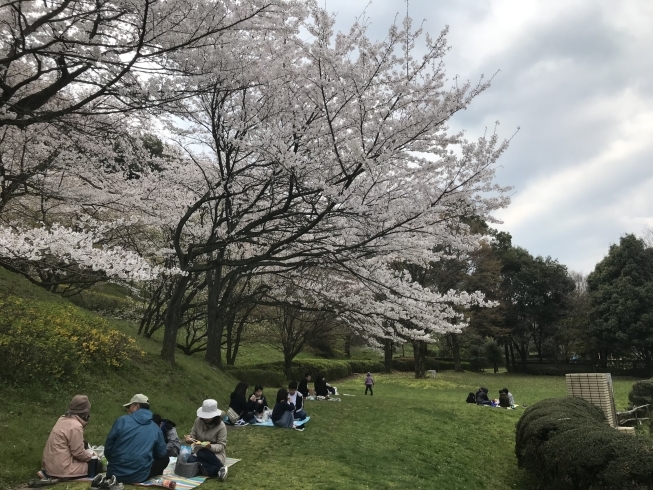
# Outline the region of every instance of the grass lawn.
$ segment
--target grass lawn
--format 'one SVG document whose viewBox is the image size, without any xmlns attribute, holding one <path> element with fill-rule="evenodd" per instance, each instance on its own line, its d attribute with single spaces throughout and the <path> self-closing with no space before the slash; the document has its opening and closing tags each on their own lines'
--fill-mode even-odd
<svg viewBox="0 0 653 490">
<path fill-rule="evenodd" d="M 544 398 L 566 396 L 565 377 L 540 377 L 485 373 L 458 373 L 446 371 L 438 373 L 438 379 L 414 380 L 411 374 L 376 375 L 375 396 L 363 396 L 363 377 L 335 382 L 341 392 L 356 396 L 341 396 L 342 402 L 307 402 L 307 411 L 312 418 L 304 432 L 271 428 L 230 428 L 227 455 L 243 460 L 232 468 L 227 482 L 207 481 L 200 489 L 238 488 L 276 489 L 287 486 L 309 489 L 526 489 L 532 486 L 529 476 L 517 468 L 514 452 L 514 429 L 522 410 L 514 411 L 479 407 L 465 403 L 466 395 L 481 385 L 488 386 L 491 397 L 497 397 L 499 388 L 508 387 L 519 404 L 532 404 Z M 72 383 L 14 387 L 0 383 L 0 489 L 18 488 L 39 470 L 42 451 L 52 426 L 76 393 L 88 394 L 92 403 L 92 418 L 84 434 L 93 445 L 103 444 L 114 420 L 125 413 L 122 407 L 136 392 L 149 395 L 153 410 L 176 422 L 180 436 L 189 431 L 203 398 L 216 398 L 224 409 L 237 380 L 205 364 L 200 356 L 188 357 L 178 354 L 175 368 L 159 360 L 160 342 L 137 338 L 138 347 L 146 353 L 119 371 L 84 373 Z M 0 294 L 13 294 L 32 302 L 60 302 L 64 300 L 0 269 Z M 243 348 L 242 365 L 270 359 L 270 346 L 259 344 Z M 632 379 L 614 379 L 616 408 L 625 409 Z M 57 490 L 86 490 L 90 485 L 77 482 L 48 487 Z M 128 323 L 111 321 L 111 325 L 133 335 L 134 327 Z M 269 388 L 265 391 L 269 400 L 274 400 L 276 390 Z"/>
<path fill-rule="evenodd" d="M 357 396 L 341 396 L 342 402 L 307 402 L 307 409 L 312 419 L 303 433 L 282 429 L 249 427 L 229 429 L 228 455 L 243 460 L 232 468 L 227 482 L 208 481 L 200 487 L 206 489 L 251 487 L 263 489 L 275 489 L 290 482 L 304 488 L 325 489 L 431 488 L 450 489 L 469 488 L 522 489 L 531 487 L 529 476 L 517 468 L 514 453 L 514 426 L 522 412 L 480 407 L 463 403 L 467 394 L 481 384 L 488 386 L 493 394 L 504 386 L 510 388 L 518 403 L 531 404 L 543 398 L 565 395 L 565 378 L 444 372 L 435 380 L 414 380 L 409 374 L 376 375 L 375 396 L 363 396 L 362 377 L 337 383 L 340 392 Z M 180 434 L 187 432 L 192 425 L 195 410 L 205 396 L 217 397 L 223 404 L 232 387 L 225 376 L 206 367 L 204 374 L 200 366 L 185 366 L 162 373 L 155 384 L 147 367 L 125 374 L 121 384 L 99 381 L 95 388 L 84 386 L 93 404 L 93 417 L 87 429 L 87 437 L 93 444 L 101 444 L 114 419 L 122 414 L 120 405 L 134 392 L 142 391 L 150 396 L 155 411 L 160 411 L 177 422 Z M 17 400 L 22 391 L 2 390 L 0 424 L 4 441 L 0 448 L 0 484 L 2 488 L 24 481 L 37 470 L 41 451 L 50 428 L 76 390 L 68 386 L 64 392 L 32 393 L 28 402 Z M 617 379 L 614 384 L 617 407 L 624 409 L 632 380 Z M 64 483 L 51 488 L 73 490 L 88 489 L 88 483 Z M 184 377 L 193 380 L 193 386 L 184 386 Z"/>
</svg>

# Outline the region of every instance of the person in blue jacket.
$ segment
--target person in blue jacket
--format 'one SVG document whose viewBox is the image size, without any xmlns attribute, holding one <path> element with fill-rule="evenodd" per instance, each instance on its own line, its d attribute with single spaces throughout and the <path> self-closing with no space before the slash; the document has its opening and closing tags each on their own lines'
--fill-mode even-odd
<svg viewBox="0 0 653 490">
<path fill-rule="evenodd" d="M 125 406 L 129 413 L 117 419 L 113 425 L 105 443 L 105 456 L 108 460 L 107 477 L 115 476 L 117 482 L 129 484 L 134 483 L 142 483 L 155 476 L 161 475 L 169 462 L 165 440 L 160 428 L 153 422 L 148 399 L 144 394 L 137 394 Z"/>
</svg>

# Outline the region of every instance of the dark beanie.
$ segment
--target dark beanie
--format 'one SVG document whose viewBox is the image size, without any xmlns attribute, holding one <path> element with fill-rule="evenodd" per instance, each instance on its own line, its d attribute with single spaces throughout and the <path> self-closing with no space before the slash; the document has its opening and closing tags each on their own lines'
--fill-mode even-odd
<svg viewBox="0 0 653 490">
<path fill-rule="evenodd" d="M 68 408 L 68 412 L 71 414 L 84 414 L 90 412 L 91 406 L 88 396 L 84 395 L 75 395 L 71 401 Z"/>
</svg>

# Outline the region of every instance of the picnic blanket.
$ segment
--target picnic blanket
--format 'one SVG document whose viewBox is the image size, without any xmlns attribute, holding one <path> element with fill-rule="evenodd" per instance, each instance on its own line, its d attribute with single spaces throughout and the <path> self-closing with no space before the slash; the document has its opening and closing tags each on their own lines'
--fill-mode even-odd
<svg viewBox="0 0 653 490">
<path fill-rule="evenodd" d="M 185 490 L 194 488 L 200 485 L 205 481 L 206 477 L 200 476 L 189 478 L 182 477 L 173 473 L 177 458 L 171 456 L 169 464 L 163 473 L 163 478 L 169 480 L 175 481 L 177 489 Z M 137 486 L 154 487 L 161 486 L 155 482 L 156 478 L 142 483 L 136 484 Z M 225 466 L 229 467 L 240 461 L 240 459 L 230 458 L 226 458 Z"/>
<path fill-rule="evenodd" d="M 206 477 L 198 476 L 191 478 L 187 478 L 174 474 L 174 469 L 177 459 L 176 457 L 170 457 L 170 461 L 163 473 L 163 478 L 167 480 L 171 480 L 176 482 L 176 489 L 183 490 L 187 490 L 192 489 L 200 485 L 205 481 Z M 162 487 L 156 480 L 162 476 L 159 476 L 142 483 L 138 483 L 133 485 L 148 487 Z M 240 459 L 226 457 L 225 467 L 229 467 L 240 461 Z M 92 478 L 79 478 L 73 481 L 93 481 Z M 63 481 L 72 481 L 74 480 L 60 480 Z M 39 477 L 43 478 L 40 474 Z"/>
<path fill-rule="evenodd" d="M 249 424 L 250 426 L 269 427 L 274 427 L 272 420 L 268 420 L 264 422 Z M 307 416 L 305 419 L 301 420 L 295 420 L 295 425 L 300 426 L 304 425 L 304 424 L 310 420 L 310 416 Z"/>
</svg>

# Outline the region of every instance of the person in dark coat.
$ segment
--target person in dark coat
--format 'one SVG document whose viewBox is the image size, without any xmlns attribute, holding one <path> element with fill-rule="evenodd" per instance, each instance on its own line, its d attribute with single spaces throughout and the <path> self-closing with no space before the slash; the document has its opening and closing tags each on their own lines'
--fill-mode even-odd
<svg viewBox="0 0 653 490">
<path fill-rule="evenodd" d="M 178 436 L 175 423 L 168 419 L 163 419 L 160 414 L 153 414 L 152 418 L 153 422 L 159 426 L 164 436 L 169 457 L 176 457 L 179 455 L 181 447 L 181 442 Z"/>
<path fill-rule="evenodd" d="M 129 484 L 136 483 L 142 483 L 155 476 L 162 475 L 169 462 L 166 445 L 162 431 L 153 421 L 148 398 L 142 394 L 137 394 L 125 406 L 129 413 L 117 419 L 107 437 L 105 444 L 105 455 L 108 461 L 107 473 L 108 477 L 116 476 L 116 482 Z"/>
<path fill-rule="evenodd" d="M 265 407 L 269 407 L 267 401 L 263 393 L 263 386 L 259 385 L 256 385 L 252 394 L 247 402 L 247 411 L 253 413 L 256 417 L 260 417 L 263 414 Z"/>
<path fill-rule="evenodd" d="M 314 385 L 315 392 L 316 396 L 329 397 L 329 391 L 327 385 L 326 380 L 324 376 L 318 375 L 315 380 Z"/>
<path fill-rule="evenodd" d="M 233 409 L 239 415 L 240 419 L 248 423 L 252 422 L 255 417 L 253 412 L 248 409 L 247 392 L 248 384 L 244 382 L 239 382 L 230 396 L 229 408 Z M 238 421 L 232 421 L 233 424 Z"/>
<path fill-rule="evenodd" d="M 309 392 L 308 383 L 312 380 L 311 373 L 306 373 L 305 376 L 304 380 L 300 381 L 299 385 L 298 386 L 298 390 L 304 398 L 308 397 L 310 393 Z"/>
<path fill-rule="evenodd" d="M 476 403 L 479 405 L 491 405 L 491 401 L 489 400 L 488 395 L 489 390 L 488 389 L 484 387 L 480 387 L 478 391 L 476 393 Z"/>
<path fill-rule="evenodd" d="M 276 401 L 271 417 L 274 426 L 282 428 L 293 428 L 299 431 L 303 431 L 303 428 L 295 426 L 294 419 L 295 406 L 290 400 L 288 391 L 283 388 L 278 390 Z"/>
</svg>

